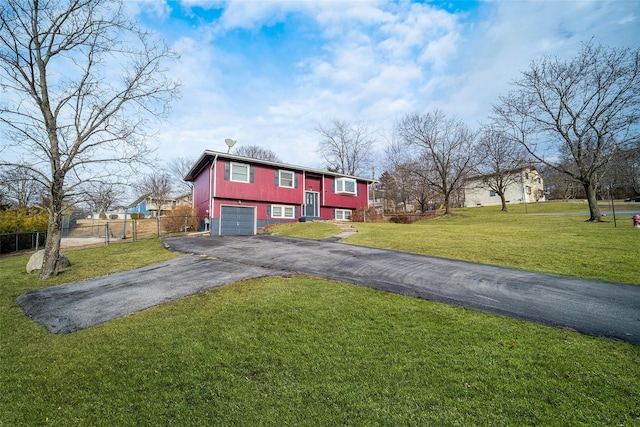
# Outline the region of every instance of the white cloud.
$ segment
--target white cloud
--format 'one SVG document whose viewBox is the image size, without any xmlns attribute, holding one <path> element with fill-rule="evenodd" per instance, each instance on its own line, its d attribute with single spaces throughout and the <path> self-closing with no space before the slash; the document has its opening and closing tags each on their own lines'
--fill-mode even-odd
<svg viewBox="0 0 640 427">
<path fill-rule="evenodd" d="M 320 167 L 315 150 L 318 137 L 314 130 L 317 124 L 336 118 L 352 121 L 368 121 L 389 133 L 395 121 L 410 112 L 422 113 L 438 108 L 464 119 L 472 126 L 488 117 L 493 102 L 509 88 L 509 82 L 535 58 L 546 54 L 573 55 L 580 47 L 580 43 L 593 37 L 606 43 L 638 42 L 639 36 L 633 25 L 639 6 L 630 7 L 628 2 L 485 2 L 472 11 L 453 13 L 422 3 L 307 1 L 277 2 L 231 1 L 223 4 L 224 10 L 220 18 L 207 24 L 215 30 L 208 35 L 200 28 L 176 43 L 183 56 L 181 67 L 177 70 L 185 84 L 184 97 L 177 106 L 174 116 L 163 132 L 163 146 L 169 150 L 177 146 L 198 154 L 205 148 L 225 150 L 224 138 L 231 137 L 242 143 L 263 145 L 277 153 L 286 162 Z M 308 43 L 309 48 L 276 58 L 250 58 L 242 49 L 242 41 L 236 41 L 234 50 L 219 41 L 223 38 L 246 34 L 248 43 L 265 28 L 277 23 L 284 23 L 282 37 Z M 188 1 L 187 6 L 222 7 L 220 2 Z M 279 78 L 278 70 L 286 70 L 288 74 Z M 273 69 L 271 62 L 279 67 L 269 73 L 262 70 Z"/>
</svg>

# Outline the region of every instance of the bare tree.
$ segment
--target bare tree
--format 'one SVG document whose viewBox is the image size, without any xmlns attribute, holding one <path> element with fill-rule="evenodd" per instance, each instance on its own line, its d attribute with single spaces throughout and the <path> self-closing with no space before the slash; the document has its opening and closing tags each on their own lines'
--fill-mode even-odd
<svg viewBox="0 0 640 427">
<path fill-rule="evenodd" d="M 508 188 L 513 184 L 520 183 L 521 179 L 519 171 L 528 163 L 529 156 L 520 144 L 514 141 L 502 132 L 487 125 L 483 130 L 476 147 L 476 151 L 478 160 L 476 170 L 480 175 L 478 181 L 481 187 L 494 191 L 501 198 L 501 203 L 502 211 L 508 211 L 505 195 Z"/>
<path fill-rule="evenodd" d="M 610 163 L 606 173 L 603 179 L 606 184 L 610 185 L 618 197 L 626 197 L 640 195 L 640 147 L 632 149 L 620 150 L 614 155 Z"/>
<path fill-rule="evenodd" d="M 612 48 L 588 42 L 575 57 L 567 61 L 554 57 L 545 57 L 532 63 L 530 69 L 522 73 L 521 78 L 513 83 L 515 89 L 506 96 L 501 97 L 499 105 L 494 106 L 495 121 L 507 131 L 514 140 L 518 141 L 539 161 L 570 177 L 584 187 L 590 210 L 590 217 L 588 221 L 597 222 L 602 218 L 597 204 L 596 193 L 599 178 L 615 152 L 638 144 L 640 136 L 637 128 L 640 121 L 640 49 Z M 570 166 L 559 161 L 562 149 L 572 161 Z"/>
<path fill-rule="evenodd" d="M 173 188 L 180 192 L 180 195 L 191 192 L 193 188 L 193 182 L 184 181 L 184 178 L 196 162 L 194 159 L 186 157 L 178 157 L 171 160 L 167 165 L 167 169 L 173 184 Z"/>
<path fill-rule="evenodd" d="M 414 171 L 427 183 L 442 196 L 445 207 L 445 214 L 451 214 L 453 196 L 460 190 L 465 179 L 474 166 L 474 158 L 473 153 L 475 134 L 463 122 L 455 118 L 447 118 L 442 111 L 437 110 L 421 116 L 416 114 L 408 114 L 397 127 L 398 134 L 407 144 L 417 150 L 417 158 L 423 167 Z"/>
<path fill-rule="evenodd" d="M 159 172 L 157 173 L 151 173 L 144 176 L 134 187 L 139 195 L 148 195 L 151 197 L 161 199 L 168 198 L 171 194 L 173 189 L 172 182 L 172 178 L 166 173 Z"/>
<path fill-rule="evenodd" d="M 438 191 L 431 183 L 429 179 L 430 173 L 423 168 L 429 163 L 423 163 L 416 159 L 402 166 L 401 168 L 408 176 L 410 195 L 411 199 L 419 205 L 421 213 L 426 214 L 430 204 L 434 203 L 438 198 Z"/>
<path fill-rule="evenodd" d="M 331 171 L 349 175 L 353 175 L 362 174 L 370 168 L 373 158 L 373 149 L 376 139 L 374 132 L 369 125 L 362 123 L 350 124 L 344 121 L 335 119 L 328 125 L 320 125 L 315 129 L 322 139 L 319 144 L 318 153 L 323 157 L 327 169 Z"/>
<path fill-rule="evenodd" d="M 282 162 L 279 158 L 272 150 L 255 145 L 243 145 L 235 149 L 233 154 L 250 158 L 269 161 L 276 162 Z"/>
<path fill-rule="evenodd" d="M 385 149 L 385 161 L 387 170 L 384 185 L 385 193 L 390 199 L 394 200 L 394 212 L 398 203 L 401 203 L 405 212 L 412 196 L 413 172 L 410 165 L 411 161 L 410 151 L 404 145 L 392 140 Z M 383 183 L 381 178 L 381 185 Z"/>
<path fill-rule="evenodd" d="M 107 212 L 117 201 L 122 193 L 122 189 L 118 184 L 112 183 L 94 183 L 87 187 L 87 190 L 84 197 L 93 212 Z"/>
<path fill-rule="evenodd" d="M 18 167 L 12 167 L 4 170 L 0 175 L 0 187 L 2 187 L 4 196 L 4 203 L 10 204 L 16 208 L 29 208 L 38 205 L 42 202 L 42 196 L 46 190 L 38 181 L 34 179 L 29 169 Z"/>
<path fill-rule="evenodd" d="M 165 114 L 179 85 L 168 78 L 163 63 L 176 56 L 149 33 L 142 30 L 126 13 L 121 2 L 101 0 L 4 0 L 0 5 L 0 77 L 6 97 L 0 108 L 0 121 L 5 125 L 7 141 L 6 153 L 13 152 L 16 160 L 3 163 L 27 168 L 49 191 L 47 208 L 49 212 L 48 235 L 40 280 L 57 275 L 63 210 L 80 186 L 89 181 L 105 181 L 124 172 L 119 168 L 146 161 L 151 150 L 145 141 L 149 133 L 148 119 Z"/>
</svg>

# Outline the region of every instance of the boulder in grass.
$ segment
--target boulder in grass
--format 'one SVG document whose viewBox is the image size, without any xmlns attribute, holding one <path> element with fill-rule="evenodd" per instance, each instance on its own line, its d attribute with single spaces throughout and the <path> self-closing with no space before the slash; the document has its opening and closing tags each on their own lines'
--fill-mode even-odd
<svg viewBox="0 0 640 427">
<path fill-rule="evenodd" d="M 44 258 L 44 249 L 38 251 L 31 256 L 26 267 L 27 274 L 37 270 L 41 270 L 43 264 Z M 59 255 L 59 268 L 61 269 L 69 267 L 71 264 L 68 258 L 61 252 Z"/>
</svg>

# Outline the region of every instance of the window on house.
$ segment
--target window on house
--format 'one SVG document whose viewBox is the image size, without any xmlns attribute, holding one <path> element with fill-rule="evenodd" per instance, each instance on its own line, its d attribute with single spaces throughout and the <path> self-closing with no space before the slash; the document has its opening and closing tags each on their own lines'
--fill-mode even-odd
<svg viewBox="0 0 640 427">
<path fill-rule="evenodd" d="M 271 205 L 271 218 L 295 218 L 295 209 L 293 206 L 279 205 Z"/>
<path fill-rule="evenodd" d="M 527 186 L 525 187 L 526 191 L 526 194 L 530 195 L 532 192 L 532 191 L 531 187 Z"/>
<path fill-rule="evenodd" d="M 356 180 L 349 178 L 335 178 L 335 189 L 336 193 L 347 194 L 351 194 L 356 195 Z"/>
<path fill-rule="evenodd" d="M 294 188 L 295 184 L 295 176 L 294 172 L 281 170 L 279 172 L 279 186 L 281 187 Z"/>
<path fill-rule="evenodd" d="M 230 169 L 231 173 L 230 174 L 231 181 L 241 182 L 248 183 L 250 178 L 250 174 L 249 165 L 236 163 L 230 163 Z"/>
<path fill-rule="evenodd" d="M 496 196 L 496 192 L 492 190 L 490 190 L 490 197 L 494 197 Z"/>
<path fill-rule="evenodd" d="M 351 216 L 351 210 L 340 209 L 336 209 L 335 212 L 335 219 L 338 220 L 349 220 Z"/>
<path fill-rule="evenodd" d="M 529 174 L 530 173 L 526 172 L 525 172 L 524 176 L 525 174 L 525 179 L 529 179 Z"/>
</svg>

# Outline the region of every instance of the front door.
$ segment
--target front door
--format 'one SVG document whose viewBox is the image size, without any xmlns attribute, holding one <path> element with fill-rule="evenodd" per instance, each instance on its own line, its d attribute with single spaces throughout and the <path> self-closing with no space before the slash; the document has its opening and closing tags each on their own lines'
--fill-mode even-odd
<svg viewBox="0 0 640 427">
<path fill-rule="evenodd" d="M 307 191 L 305 194 L 305 209 L 304 216 L 309 217 L 318 217 L 319 215 L 318 209 L 319 201 L 319 193 Z"/>
</svg>

